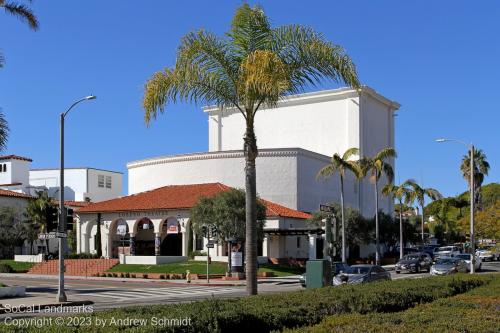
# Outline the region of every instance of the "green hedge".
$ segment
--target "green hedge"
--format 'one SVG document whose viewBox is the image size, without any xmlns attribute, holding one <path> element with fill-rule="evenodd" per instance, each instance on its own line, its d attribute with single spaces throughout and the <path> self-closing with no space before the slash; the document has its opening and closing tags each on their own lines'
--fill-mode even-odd
<svg viewBox="0 0 500 333">
<path fill-rule="evenodd" d="M 245 332 L 250 329 L 254 332 L 265 332 L 316 324 L 328 316 L 334 314 L 358 312 L 363 313 L 401 311 L 420 303 L 430 302 L 437 299 L 462 293 L 491 281 L 492 277 L 487 275 L 473 276 L 460 274 L 452 277 L 434 277 L 422 279 L 389 281 L 353 286 L 328 287 L 319 289 L 268 295 L 261 295 L 228 300 L 220 300 L 216 299 L 191 303 L 124 308 L 95 313 L 93 317 L 108 320 L 122 318 L 192 318 L 191 326 L 158 327 L 144 326 L 137 327 L 121 326 L 67 328 L 55 327 L 45 328 L 43 332 L 117 332 L 121 331 L 148 332 Z"/>
<path fill-rule="evenodd" d="M 330 316 L 318 325 L 284 331 L 291 333 L 316 333 L 339 332 L 345 333 L 358 332 L 386 332 L 390 333 L 405 332 L 500 332 L 500 277 L 498 274 L 495 279 L 487 285 L 454 297 L 439 299 L 431 303 L 419 305 L 403 312 L 391 313 L 347 314 Z"/>
</svg>

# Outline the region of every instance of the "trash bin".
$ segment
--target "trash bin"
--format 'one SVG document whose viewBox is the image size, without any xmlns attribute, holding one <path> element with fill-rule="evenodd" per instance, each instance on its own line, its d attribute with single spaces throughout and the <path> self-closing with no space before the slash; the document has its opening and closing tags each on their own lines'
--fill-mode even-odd
<svg viewBox="0 0 500 333">
<path fill-rule="evenodd" d="M 332 276 L 331 261 L 324 259 L 317 259 L 315 260 L 308 260 L 306 264 L 306 288 L 319 288 L 332 285 Z"/>
</svg>

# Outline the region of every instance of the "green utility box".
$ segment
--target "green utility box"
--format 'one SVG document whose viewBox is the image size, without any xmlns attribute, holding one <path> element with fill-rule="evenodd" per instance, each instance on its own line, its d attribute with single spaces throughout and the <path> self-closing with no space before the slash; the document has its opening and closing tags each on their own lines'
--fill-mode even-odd
<svg viewBox="0 0 500 333">
<path fill-rule="evenodd" d="M 306 264 L 306 288 L 318 288 L 332 285 L 332 276 L 331 261 L 324 259 L 318 259 L 316 260 L 308 260 Z"/>
</svg>

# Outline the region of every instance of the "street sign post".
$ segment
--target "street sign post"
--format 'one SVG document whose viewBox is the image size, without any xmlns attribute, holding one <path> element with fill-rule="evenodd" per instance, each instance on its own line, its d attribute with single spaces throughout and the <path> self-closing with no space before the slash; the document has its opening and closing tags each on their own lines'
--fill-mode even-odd
<svg viewBox="0 0 500 333">
<path fill-rule="evenodd" d="M 38 238 L 39 240 L 54 239 L 56 238 L 56 234 L 54 233 L 42 233 L 38 235 Z"/>
</svg>

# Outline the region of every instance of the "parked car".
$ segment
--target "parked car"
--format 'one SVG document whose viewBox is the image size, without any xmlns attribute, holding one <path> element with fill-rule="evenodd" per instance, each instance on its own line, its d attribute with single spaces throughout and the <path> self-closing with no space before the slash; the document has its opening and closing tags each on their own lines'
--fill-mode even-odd
<svg viewBox="0 0 500 333">
<path fill-rule="evenodd" d="M 453 257 L 461 253 L 460 249 L 456 246 L 443 246 L 443 247 L 436 248 L 438 249 L 434 252 L 434 258 L 451 257 Z"/>
<path fill-rule="evenodd" d="M 451 257 L 445 257 L 438 259 L 435 263 L 431 268 L 430 273 L 432 275 L 445 275 L 463 272 L 463 273 L 467 272 L 467 266 L 464 260 L 459 258 Z"/>
<path fill-rule="evenodd" d="M 500 255 L 499 255 L 498 251 L 495 246 L 491 246 L 489 247 L 482 247 L 477 249 L 476 251 L 476 255 L 477 255 L 484 261 L 490 261 L 499 260 Z"/>
<path fill-rule="evenodd" d="M 435 253 L 440 246 L 438 245 L 428 245 L 424 246 L 420 246 L 419 249 L 420 252 L 424 252 L 430 255 L 432 259 L 433 258 L 434 258 Z"/>
<path fill-rule="evenodd" d="M 342 273 L 337 275 L 333 280 L 333 285 L 350 284 L 356 284 L 365 283 L 383 280 L 391 280 L 390 273 L 380 266 L 374 265 L 362 264 L 364 265 L 353 265 L 349 267 L 346 271 Z"/>
<path fill-rule="evenodd" d="M 467 266 L 467 271 L 470 271 L 471 257 L 473 256 L 470 254 L 460 254 L 454 257 L 457 258 L 464 260 Z M 481 258 L 477 255 L 476 254 L 475 263 L 475 270 L 478 271 L 482 268 L 482 262 Z"/>
<path fill-rule="evenodd" d="M 407 255 L 397 262 L 395 268 L 395 272 L 398 274 L 402 272 L 409 272 L 418 273 L 423 270 L 429 271 L 432 264 L 432 257 L 427 253 L 422 252 L 420 253 L 416 253 Z"/>
<path fill-rule="evenodd" d="M 349 268 L 349 265 L 345 263 L 341 262 L 333 262 L 332 265 L 332 276 L 334 277 L 340 273 L 344 272 L 345 271 Z M 302 287 L 306 287 L 306 274 L 304 274 L 300 276 L 299 281 Z"/>
</svg>

